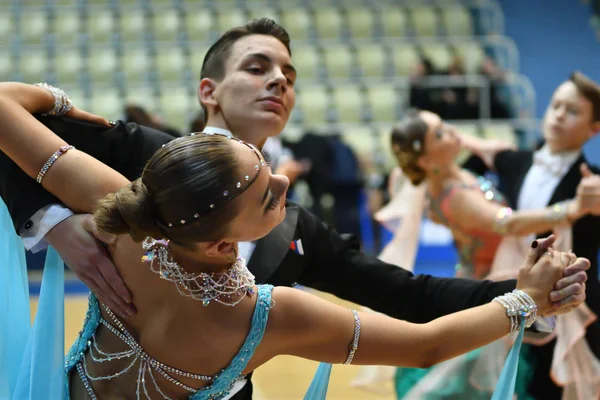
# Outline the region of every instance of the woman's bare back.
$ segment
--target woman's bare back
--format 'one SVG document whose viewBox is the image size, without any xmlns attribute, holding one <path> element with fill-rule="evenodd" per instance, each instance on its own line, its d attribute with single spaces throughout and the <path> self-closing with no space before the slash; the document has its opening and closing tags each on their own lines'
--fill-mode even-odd
<svg viewBox="0 0 600 400">
<path fill-rule="evenodd" d="M 256 292 L 248 295 L 236 306 L 232 307 L 213 302 L 207 307 L 201 302 L 180 294 L 175 285 L 151 271 L 149 264 L 142 262 L 143 250 L 141 244 L 133 242 L 128 236 L 121 236 L 109 250 L 118 269 L 132 295 L 137 314 L 126 321 L 119 318 L 125 328 L 151 357 L 167 365 L 189 373 L 214 376 L 228 366 L 242 346 L 249 332 L 257 298 Z M 94 392 L 101 398 L 136 398 L 139 363 L 135 363 L 130 369 L 113 379 L 93 382 Z M 89 350 L 86 356 L 87 368 L 90 376 L 107 376 L 122 372 L 133 361 L 133 357 L 119 359 L 101 363 L 92 361 Z M 129 350 L 129 346 L 101 324 L 96 331 L 96 342 L 100 350 L 111 353 Z M 172 398 L 187 398 L 191 393 L 169 382 L 159 374 L 154 372 L 155 379 L 163 393 Z M 79 378 L 73 379 L 77 374 L 75 370 L 71 374 L 71 394 L 74 399 L 87 397 L 87 393 Z M 176 376 L 181 382 L 194 388 L 200 388 L 212 382 Z M 266 360 L 259 349 L 244 372 L 248 373 Z M 146 386 L 151 398 L 160 395 L 146 374 Z M 101 308 L 102 317 L 114 326 L 114 322 L 106 311 Z"/>
</svg>

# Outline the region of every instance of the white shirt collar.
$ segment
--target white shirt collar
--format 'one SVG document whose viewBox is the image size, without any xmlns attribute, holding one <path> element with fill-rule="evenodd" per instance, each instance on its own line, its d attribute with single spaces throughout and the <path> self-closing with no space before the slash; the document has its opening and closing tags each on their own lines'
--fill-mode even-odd
<svg viewBox="0 0 600 400">
<path fill-rule="evenodd" d="M 534 153 L 534 163 L 543 166 L 550 172 L 555 175 L 562 176 L 566 173 L 580 156 L 581 154 L 581 150 L 567 151 L 551 154 L 549 147 L 546 145 Z"/>
<path fill-rule="evenodd" d="M 226 129 L 215 127 L 210 126 L 206 126 L 203 130 L 203 133 L 216 134 L 224 135 L 225 136 L 231 137 L 233 136 L 232 132 Z"/>
</svg>

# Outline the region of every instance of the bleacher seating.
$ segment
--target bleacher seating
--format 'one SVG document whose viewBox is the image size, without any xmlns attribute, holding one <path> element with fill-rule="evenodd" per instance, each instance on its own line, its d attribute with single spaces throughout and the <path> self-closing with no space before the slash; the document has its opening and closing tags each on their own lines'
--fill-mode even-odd
<svg viewBox="0 0 600 400">
<path fill-rule="evenodd" d="M 397 1 L 285 0 L 240 1 L 236 0 L 201 1 L 183 0 L 111 0 L 50 0 L 45 3 L 13 0 L 8 4 L 0 5 L 0 80 L 47 81 L 69 90 L 90 111 L 111 118 L 120 117 L 124 101 L 136 101 L 163 115 L 170 124 L 186 130 L 189 118 L 199 109 L 195 92 L 202 60 L 211 42 L 228 28 L 245 23 L 250 18 L 268 16 L 280 22 L 292 36 L 293 59 L 299 71 L 297 86 L 297 107 L 290 121 L 299 126 L 324 126 L 328 124 L 371 124 L 348 131 L 356 132 L 367 131 L 376 132 L 400 118 L 407 104 L 409 86 L 406 78 L 422 54 L 428 55 L 437 68 L 446 68 L 456 53 L 462 56 L 468 73 L 476 72 L 484 55 L 491 49 L 510 54 L 509 46 L 497 38 L 487 39 L 486 33 L 502 33 L 477 20 L 492 0 L 486 1 L 403 1 L 399 6 Z"/>
</svg>

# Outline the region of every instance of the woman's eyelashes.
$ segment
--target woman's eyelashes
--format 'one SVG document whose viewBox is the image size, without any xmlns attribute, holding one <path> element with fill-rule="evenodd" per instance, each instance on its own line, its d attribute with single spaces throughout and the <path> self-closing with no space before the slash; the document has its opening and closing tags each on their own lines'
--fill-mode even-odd
<svg viewBox="0 0 600 400">
<path fill-rule="evenodd" d="M 280 196 L 275 194 L 271 188 L 270 193 L 270 199 L 265 209 L 265 213 L 266 212 L 270 210 L 274 210 L 279 206 L 280 202 L 281 201 Z"/>
<path fill-rule="evenodd" d="M 272 162 L 272 156 L 267 151 L 263 149 L 261 152 L 266 163 L 270 166 Z"/>
</svg>

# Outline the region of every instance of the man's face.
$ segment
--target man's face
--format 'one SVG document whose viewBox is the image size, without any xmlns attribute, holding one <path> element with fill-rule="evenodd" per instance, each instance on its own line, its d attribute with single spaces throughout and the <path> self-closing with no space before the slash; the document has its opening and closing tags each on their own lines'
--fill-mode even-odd
<svg viewBox="0 0 600 400">
<path fill-rule="evenodd" d="M 557 88 L 545 113 L 543 123 L 543 133 L 545 141 L 553 152 L 576 150 L 580 149 L 586 141 L 595 134 L 596 124 L 592 120 L 592 106 L 591 102 L 581 95 L 578 91 L 574 83 L 566 81 Z"/>
<path fill-rule="evenodd" d="M 250 35 L 240 39 L 232 45 L 228 59 L 225 65 L 225 75 L 222 81 L 217 83 L 214 95 L 218 103 L 218 108 L 228 126 L 235 129 L 238 135 L 243 135 L 243 127 L 253 123 L 264 130 L 264 139 L 279 134 L 286 125 L 295 102 L 295 94 L 294 85 L 296 78 L 296 69 L 292 66 L 290 56 L 285 46 L 277 38 L 267 35 Z"/>
</svg>

